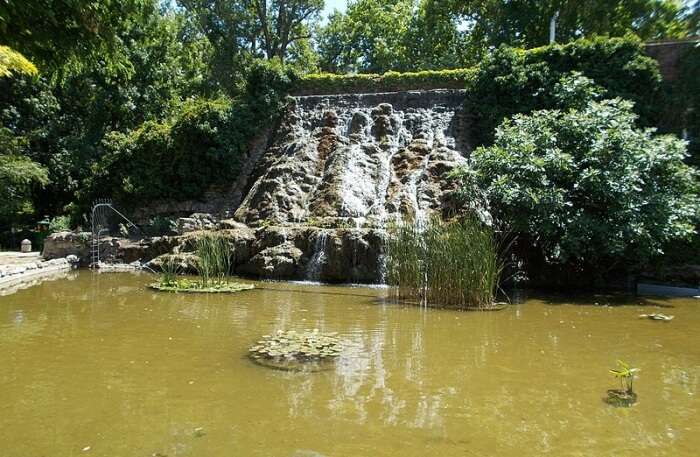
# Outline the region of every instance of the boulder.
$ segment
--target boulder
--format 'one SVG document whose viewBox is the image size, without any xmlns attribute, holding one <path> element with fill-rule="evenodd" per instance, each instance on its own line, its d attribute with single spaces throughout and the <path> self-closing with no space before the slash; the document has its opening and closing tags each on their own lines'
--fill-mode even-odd
<svg viewBox="0 0 700 457">
<path fill-rule="evenodd" d="M 81 232 L 77 233 L 68 231 L 63 231 L 50 234 L 44 241 L 44 245 L 42 255 L 45 259 L 53 259 L 64 258 L 70 255 L 77 257 L 82 264 L 88 264 L 90 260 L 90 244 L 91 234 L 88 232 Z"/>
<path fill-rule="evenodd" d="M 280 245 L 264 249 L 252 257 L 249 261 L 238 268 L 237 271 L 243 274 L 247 274 L 265 278 L 284 279 L 291 279 L 299 277 L 299 274 L 303 252 L 290 242 L 286 242 Z"/>
</svg>

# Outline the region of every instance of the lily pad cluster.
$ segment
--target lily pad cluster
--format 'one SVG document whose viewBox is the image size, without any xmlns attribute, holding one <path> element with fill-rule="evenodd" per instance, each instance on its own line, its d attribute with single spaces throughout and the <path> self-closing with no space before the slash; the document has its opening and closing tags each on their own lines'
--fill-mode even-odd
<svg viewBox="0 0 700 457">
<path fill-rule="evenodd" d="M 298 332 L 293 330 L 287 331 L 279 331 L 274 335 L 266 335 L 249 349 L 250 356 L 254 361 L 295 362 L 312 362 L 329 361 L 339 356 L 347 344 L 334 333 L 322 333 L 317 329 L 310 331 Z"/>
<path fill-rule="evenodd" d="M 153 283 L 149 285 L 150 288 L 156 290 L 164 292 L 199 293 L 232 293 L 250 290 L 256 287 L 252 284 L 247 284 L 232 282 L 211 283 L 204 286 L 200 282 L 186 279 L 178 279 L 173 281 Z"/>
</svg>

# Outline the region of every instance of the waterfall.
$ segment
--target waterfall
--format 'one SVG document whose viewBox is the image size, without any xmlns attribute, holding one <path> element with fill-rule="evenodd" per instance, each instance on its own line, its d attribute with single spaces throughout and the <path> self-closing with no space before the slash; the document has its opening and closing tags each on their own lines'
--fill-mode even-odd
<svg viewBox="0 0 700 457">
<path fill-rule="evenodd" d="M 307 265 L 306 274 L 306 279 L 312 281 L 317 281 L 321 279 L 323 268 L 327 260 L 328 232 L 321 230 L 317 234 L 312 257 Z"/>
<path fill-rule="evenodd" d="M 258 161 L 250 190 L 233 216 L 236 221 L 255 227 L 262 224 L 287 227 L 290 246 L 265 254 L 260 262 L 266 262 L 262 271 L 290 271 L 293 265 L 295 276 L 312 280 L 369 278 L 375 282 L 385 275 L 384 261 L 380 259 L 382 236 L 388 224 L 403 220 L 414 220 L 418 225 L 425 224 L 433 213 L 441 213 L 446 195 L 454 189 L 446 176 L 451 170 L 465 163 L 469 150 L 462 135 L 467 118 L 464 112 L 464 91 L 454 90 L 424 91 L 365 94 L 348 94 L 294 97 L 266 151 Z M 295 246 L 304 246 L 305 253 L 291 252 Z M 309 260 L 306 264 L 297 261 L 302 255 Z M 290 252 L 286 259 L 278 257 L 285 252 Z M 333 265 L 327 265 L 329 256 L 333 259 Z M 267 249 L 273 249 L 266 243 L 261 243 Z"/>
</svg>

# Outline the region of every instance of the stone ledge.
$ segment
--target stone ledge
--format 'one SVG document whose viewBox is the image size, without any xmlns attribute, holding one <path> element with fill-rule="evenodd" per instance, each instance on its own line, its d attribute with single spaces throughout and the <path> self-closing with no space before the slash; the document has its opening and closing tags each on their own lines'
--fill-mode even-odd
<svg viewBox="0 0 700 457">
<path fill-rule="evenodd" d="M 12 267 L 8 269 L 0 270 L 0 291 L 8 288 L 12 288 L 27 282 L 39 279 L 45 276 L 50 276 L 56 273 L 67 271 L 73 269 L 77 259 L 69 256 L 65 258 L 48 260 L 34 263 L 30 263 L 20 266 Z"/>
</svg>

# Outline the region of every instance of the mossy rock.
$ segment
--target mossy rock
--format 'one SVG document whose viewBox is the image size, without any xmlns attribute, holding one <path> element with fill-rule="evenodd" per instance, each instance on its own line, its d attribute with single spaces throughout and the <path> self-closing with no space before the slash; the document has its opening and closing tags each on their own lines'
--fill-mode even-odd
<svg viewBox="0 0 700 457">
<path fill-rule="evenodd" d="M 637 393 L 625 390 L 615 389 L 611 389 L 607 391 L 607 397 L 603 399 L 604 402 L 612 406 L 617 407 L 630 407 L 634 405 L 637 401 Z"/>
</svg>

